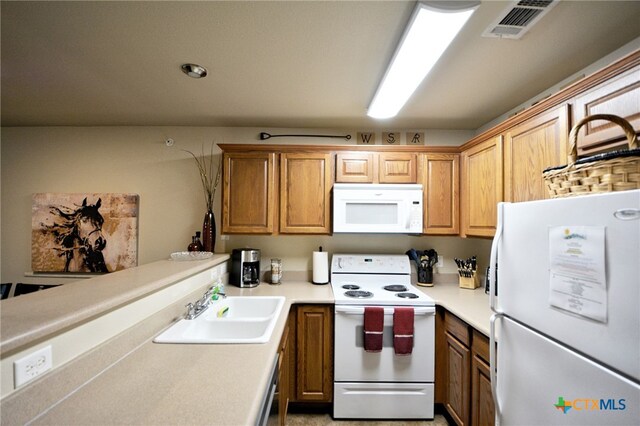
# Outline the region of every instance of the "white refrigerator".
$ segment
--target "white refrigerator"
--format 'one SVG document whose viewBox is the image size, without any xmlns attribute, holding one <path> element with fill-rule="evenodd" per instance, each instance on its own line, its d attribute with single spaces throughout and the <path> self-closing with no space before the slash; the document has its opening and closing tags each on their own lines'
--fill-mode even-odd
<svg viewBox="0 0 640 426">
<path fill-rule="evenodd" d="M 496 424 L 507 425 L 640 425 L 640 190 L 519 203 L 500 203 L 498 209 L 498 226 L 491 250 L 490 293 L 491 306 L 494 314 L 491 320 L 491 350 L 491 368 L 493 393 L 496 410 Z"/>
</svg>

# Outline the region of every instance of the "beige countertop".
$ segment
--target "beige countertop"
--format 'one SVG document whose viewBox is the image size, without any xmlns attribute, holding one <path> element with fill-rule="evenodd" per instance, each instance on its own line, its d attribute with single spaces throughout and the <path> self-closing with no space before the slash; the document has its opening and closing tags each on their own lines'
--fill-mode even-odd
<svg viewBox="0 0 640 426">
<path fill-rule="evenodd" d="M 286 301 L 269 343 L 261 344 L 209 345 L 187 344 L 158 344 L 151 341 L 159 331 L 112 365 L 33 419 L 32 424 L 54 425 L 61 424 L 95 425 L 104 424 L 107 418 L 109 424 L 203 424 L 242 425 L 255 423 L 264 395 L 291 304 L 296 303 L 333 303 L 334 299 L 330 285 L 317 286 L 306 282 L 286 282 L 276 286 L 264 283 L 254 288 L 241 289 L 230 285 L 224 286 L 228 296 L 255 296 L 276 295 L 285 296 Z M 14 424 L 11 418 L 3 416 L 3 424 Z"/>
<path fill-rule="evenodd" d="M 490 329 L 489 321 L 492 314 L 489 303 L 489 295 L 485 294 L 483 286 L 473 289 L 460 288 L 457 282 L 447 282 L 437 283 L 432 287 L 418 287 L 426 294 L 434 299 L 437 305 L 441 306 L 449 311 L 485 335 L 489 337 Z"/>
<path fill-rule="evenodd" d="M 2 407 L 11 411 L 2 413 L 3 425 L 30 423 L 46 425 L 66 424 L 91 425 L 104 424 L 106 418 L 110 424 L 254 424 L 258 415 L 290 307 L 295 303 L 334 303 L 333 293 L 330 285 L 315 285 L 301 281 L 286 281 L 280 285 L 261 284 L 257 287 L 242 289 L 228 284 L 225 289 L 228 296 L 285 296 L 286 301 L 269 342 L 264 344 L 208 345 L 186 344 L 181 345 L 153 343 L 152 339 L 163 330 L 156 330 L 131 350 L 67 394 L 60 400 L 26 419 L 16 408 L 29 402 L 17 400 Z M 488 334 L 490 313 L 488 297 L 481 288 L 474 290 L 462 289 L 455 283 L 439 282 L 433 287 L 419 287 L 422 291 L 433 298 L 437 303 L 450 311 L 484 334 Z"/>
</svg>

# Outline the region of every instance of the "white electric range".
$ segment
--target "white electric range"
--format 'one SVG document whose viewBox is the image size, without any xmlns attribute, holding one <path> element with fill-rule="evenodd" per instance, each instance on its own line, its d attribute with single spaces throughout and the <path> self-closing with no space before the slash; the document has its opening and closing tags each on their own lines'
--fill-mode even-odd
<svg viewBox="0 0 640 426">
<path fill-rule="evenodd" d="M 425 419 L 433 418 L 435 338 L 435 302 L 411 284 L 411 269 L 409 258 L 405 255 L 335 254 L 332 259 L 331 283 L 335 301 L 334 381 L 334 418 Z M 411 355 L 405 356 L 396 355 L 393 346 L 393 319 L 394 307 L 414 307 L 414 344 Z M 384 307 L 383 346 L 381 351 L 373 353 L 364 351 L 364 311 L 367 306 Z"/>
</svg>

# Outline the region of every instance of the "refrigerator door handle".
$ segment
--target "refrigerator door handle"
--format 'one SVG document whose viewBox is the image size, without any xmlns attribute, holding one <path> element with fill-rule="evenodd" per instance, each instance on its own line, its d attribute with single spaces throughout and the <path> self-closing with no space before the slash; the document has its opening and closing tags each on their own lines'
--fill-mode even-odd
<svg viewBox="0 0 640 426">
<path fill-rule="evenodd" d="M 491 388 L 494 402 L 495 412 L 495 424 L 499 426 L 500 422 L 500 409 L 497 391 L 497 373 L 496 343 L 495 324 L 497 319 L 504 317 L 504 313 L 496 313 L 491 316 L 490 321 L 490 375 Z"/>
<path fill-rule="evenodd" d="M 497 304 L 497 296 L 495 287 L 497 282 L 497 258 L 498 246 L 502 238 L 503 222 L 503 208 L 504 202 L 497 203 L 497 220 L 496 231 L 491 248 L 489 265 L 490 299 L 490 307 L 494 312 L 498 312 L 496 304 Z"/>
</svg>

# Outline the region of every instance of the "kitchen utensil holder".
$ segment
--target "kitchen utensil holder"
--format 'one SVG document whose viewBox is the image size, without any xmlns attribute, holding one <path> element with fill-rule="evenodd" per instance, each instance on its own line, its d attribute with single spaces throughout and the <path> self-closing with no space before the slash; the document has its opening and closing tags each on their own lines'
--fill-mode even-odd
<svg viewBox="0 0 640 426">
<path fill-rule="evenodd" d="M 591 193 L 603 193 L 636 189 L 640 189 L 640 151 L 637 147 L 637 137 L 634 129 L 628 121 L 616 115 L 604 114 L 596 114 L 583 118 L 572 129 L 569 136 L 570 145 L 567 165 L 545 169 L 543 176 L 550 198 L 556 198 L 583 195 Z M 607 120 L 619 125 L 623 129 L 628 141 L 628 149 L 594 155 L 578 160 L 577 153 L 577 139 L 580 128 L 589 122 L 595 120 Z"/>
<path fill-rule="evenodd" d="M 471 276 L 472 277 L 466 277 L 460 276 L 459 279 L 459 287 L 461 288 L 470 289 L 474 289 L 479 287 L 478 277 L 475 271 L 474 271 Z"/>
<path fill-rule="evenodd" d="M 418 267 L 417 272 L 417 286 L 432 287 L 433 285 L 433 269 L 430 267 L 426 268 Z"/>
</svg>

